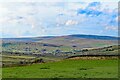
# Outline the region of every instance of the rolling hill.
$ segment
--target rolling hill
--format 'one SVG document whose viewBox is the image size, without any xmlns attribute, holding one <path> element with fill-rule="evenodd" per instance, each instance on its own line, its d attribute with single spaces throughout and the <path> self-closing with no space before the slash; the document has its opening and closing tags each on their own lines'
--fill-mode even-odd
<svg viewBox="0 0 120 80">
<path fill-rule="evenodd" d="M 36 60 L 42 59 L 46 62 L 57 61 L 71 57 L 75 57 L 88 56 L 89 58 L 89 55 L 98 56 L 108 56 L 112 55 L 113 56 L 117 56 L 118 54 L 118 42 L 117 37 L 104 36 L 88 35 L 68 35 L 66 36 L 51 36 L 41 37 L 23 38 L 3 38 L 2 49 L 2 53 L 3 65 L 5 66 L 17 65 L 21 64 L 21 61 L 27 64 L 31 63 Z"/>
<path fill-rule="evenodd" d="M 58 36 L 51 36 L 37 37 L 33 37 L 19 38 L 2 38 L 3 41 L 9 41 L 7 40 L 14 41 L 35 41 L 44 40 L 49 39 L 47 40 L 51 39 L 65 37 L 63 38 L 76 39 L 76 38 L 79 39 L 77 38 L 91 39 L 105 40 L 117 40 L 120 38 L 111 36 L 104 36 L 94 35 L 90 35 L 76 34 L 72 34 L 74 35 L 70 35 Z"/>
</svg>

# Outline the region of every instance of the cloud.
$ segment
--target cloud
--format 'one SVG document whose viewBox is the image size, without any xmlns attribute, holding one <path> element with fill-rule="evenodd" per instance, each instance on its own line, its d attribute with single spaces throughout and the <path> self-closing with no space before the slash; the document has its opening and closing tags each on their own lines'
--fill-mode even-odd
<svg viewBox="0 0 120 80">
<path fill-rule="evenodd" d="M 85 14 L 89 16 L 98 16 L 102 14 L 102 12 L 100 11 L 94 10 L 84 9 L 86 10 L 79 9 L 77 13 L 78 15 L 81 14 Z"/>
<path fill-rule="evenodd" d="M 85 14 L 89 16 L 98 16 L 102 14 L 103 12 L 99 10 L 100 8 L 101 3 L 99 2 L 92 2 L 88 4 L 84 9 L 78 8 L 77 13 L 77 15 L 81 14 Z"/>
<path fill-rule="evenodd" d="M 116 2 L 111 2 L 105 3 L 107 2 L 90 2 L 84 9 L 80 8 L 79 8 L 76 10 L 78 15 L 81 14 L 85 14 L 89 16 L 93 16 L 106 15 L 113 15 L 114 13 L 114 15 L 118 14 L 118 9 L 117 9 L 118 7 L 118 3 Z"/>
<path fill-rule="evenodd" d="M 8 1 L 0 0 L 0 2 L 73 2 L 73 0 L 10 0 Z M 74 0 L 74 2 L 98 2 L 96 1 L 100 2 L 98 1 L 103 2 L 119 2 L 119 0 Z"/>
<path fill-rule="evenodd" d="M 71 1 L 73 2 L 61 2 L 63 3 L 55 2 L 50 3 L 48 2 L 39 2 L 41 3 L 34 2 L 24 3 L 19 3 L 15 2 L 14 4 L 12 3 L 3 3 L 2 6 L 0 4 L 0 28 L 2 25 L 3 29 L 3 32 L 7 34 L 11 33 L 11 35 L 19 36 L 23 36 L 27 35 L 28 36 L 33 34 L 33 36 L 49 35 L 50 33 L 53 34 L 58 34 L 57 32 L 59 31 L 59 35 L 63 35 L 65 32 L 65 34 L 72 33 L 71 31 L 73 31 L 73 33 L 84 33 L 84 32 L 89 34 L 90 32 L 92 35 L 92 32 L 95 33 L 99 32 L 100 30 L 104 30 L 104 28 L 106 28 L 106 34 L 103 35 L 107 35 L 107 31 L 113 30 L 112 31 L 118 30 L 112 26 L 117 26 L 117 4 L 119 3 L 113 2 L 114 3 L 106 2 L 92 2 L 94 1 L 88 2 L 84 2 L 78 1 L 80 2 L 75 2 Z M 65 27 L 67 26 L 72 26 L 70 27 Z M 10 35 L 6 35 L 4 36 L 8 36 Z M 108 27 L 105 27 L 106 25 Z M 96 30 L 96 32 L 93 31 Z M 105 26 L 103 25 L 106 24 Z M 2 17 L 1 15 L 2 13 Z M 101 33 L 102 35 L 102 32 Z"/>
<path fill-rule="evenodd" d="M 78 21 L 73 20 L 70 20 L 66 21 L 65 25 L 67 26 L 76 25 L 78 24 Z"/>
<path fill-rule="evenodd" d="M 89 4 L 89 7 L 97 6 L 100 5 L 100 2 L 93 2 Z"/>
<path fill-rule="evenodd" d="M 1 17 L 6 14 L 10 12 L 9 11 L 8 8 L 4 7 L 3 4 L 0 4 L 0 17 Z"/>
<path fill-rule="evenodd" d="M 106 26 L 105 29 L 107 30 L 111 30 L 118 31 L 118 27 L 114 26 Z"/>
<path fill-rule="evenodd" d="M 68 1 L 67 5 L 67 9 L 71 10 L 69 9 L 74 10 L 76 10 L 80 8 L 80 9 L 84 9 L 90 4 L 87 2 L 88 3 L 84 2 L 78 2 L 80 3 L 75 2 L 71 2 L 69 3 Z"/>
<path fill-rule="evenodd" d="M 34 17 L 30 16 L 28 17 L 25 18 L 25 19 L 28 24 L 30 24 L 32 29 L 35 29 L 36 27 L 37 22 L 36 21 Z"/>
</svg>

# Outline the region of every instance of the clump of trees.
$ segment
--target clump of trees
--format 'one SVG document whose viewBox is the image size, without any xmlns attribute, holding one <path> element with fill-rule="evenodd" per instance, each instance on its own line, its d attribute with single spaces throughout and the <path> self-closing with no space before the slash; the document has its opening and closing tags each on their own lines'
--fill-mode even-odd
<svg viewBox="0 0 120 80">
<path fill-rule="evenodd" d="M 82 52 L 84 52 L 88 51 L 88 49 L 83 49 Z"/>
<path fill-rule="evenodd" d="M 36 59 L 31 63 L 44 63 L 44 60 L 42 59 Z"/>
<path fill-rule="evenodd" d="M 36 59 L 32 61 L 21 61 L 17 64 L 20 65 L 24 65 L 36 63 L 45 63 L 45 61 L 44 60 L 40 58 L 41 59 Z"/>
<path fill-rule="evenodd" d="M 109 49 L 106 49 L 106 51 L 113 51 L 115 50 L 111 48 L 107 48 Z"/>
</svg>

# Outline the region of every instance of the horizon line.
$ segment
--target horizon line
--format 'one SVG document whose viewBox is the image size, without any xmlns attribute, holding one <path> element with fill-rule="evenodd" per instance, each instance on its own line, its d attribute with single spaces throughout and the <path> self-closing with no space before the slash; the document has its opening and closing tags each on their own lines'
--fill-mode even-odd
<svg viewBox="0 0 120 80">
<path fill-rule="evenodd" d="M 95 36 L 108 37 L 114 37 L 119 38 L 120 36 L 118 35 L 115 36 L 111 35 L 104 35 L 92 34 L 67 34 L 63 35 L 50 35 L 38 36 L 27 36 L 15 37 L 0 37 L 0 39 L 5 38 L 34 38 L 47 37 L 57 37 L 64 36 L 77 35 L 82 35 Z"/>
</svg>

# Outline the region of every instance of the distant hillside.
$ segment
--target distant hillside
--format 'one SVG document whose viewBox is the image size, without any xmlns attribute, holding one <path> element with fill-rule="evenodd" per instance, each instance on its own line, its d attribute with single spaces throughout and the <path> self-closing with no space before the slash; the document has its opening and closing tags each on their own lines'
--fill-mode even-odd
<svg viewBox="0 0 120 80">
<path fill-rule="evenodd" d="M 94 39 L 107 40 L 118 40 L 118 37 L 107 36 L 103 36 L 93 35 L 83 35 L 78 34 L 74 35 L 69 35 L 70 37 L 77 38 L 81 38 L 90 39 Z"/>
<path fill-rule="evenodd" d="M 45 40 L 49 39 L 47 40 L 51 39 L 58 38 L 73 39 L 81 39 L 79 38 L 86 39 L 91 39 L 104 40 L 118 40 L 118 37 L 106 36 L 90 35 L 76 34 L 72 35 L 68 35 L 62 36 L 51 36 L 39 37 L 35 37 L 21 38 L 2 38 L 3 41 L 28 41 L 33 42 L 38 41 Z"/>
</svg>

